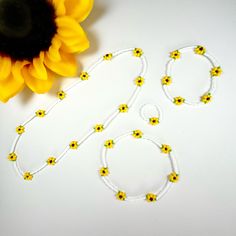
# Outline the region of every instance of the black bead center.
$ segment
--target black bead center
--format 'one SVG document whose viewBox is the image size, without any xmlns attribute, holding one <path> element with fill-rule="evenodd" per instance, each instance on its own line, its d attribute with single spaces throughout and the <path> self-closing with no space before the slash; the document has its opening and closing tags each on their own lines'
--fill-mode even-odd
<svg viewBox="0 0 236 236">
<path fill-rule="evenodd" d="M 9 56 L 15 60 L 31 60 L 39 55 L 40 51 L 47 51 L 51 44 L 51 41 L 57 30 L 57 27 L 55 21 L 55 10 L 50 0 L 0 0 L 0 54 Z"/>
</svg>

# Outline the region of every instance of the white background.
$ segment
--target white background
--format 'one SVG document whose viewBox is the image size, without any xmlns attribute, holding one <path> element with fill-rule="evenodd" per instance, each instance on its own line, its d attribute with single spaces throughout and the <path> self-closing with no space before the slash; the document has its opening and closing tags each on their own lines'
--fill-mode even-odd
<svg viewBox="0 0 236 236">
<path fill-rule="evenodd" d="M 236 35 L 236 0 L 215 1 L 211 0 L 152 0 L 146 1 L 128 0 L 96 0 L 93 12 L 83 24 L 91 41 L 91 49 L 77 57 L 82 69 L 107 52 L 130 47 L 142 47 L 148 60 L 148 70 L 145 84 L 138 100 L 130 113 L 119 116 L 107 131 L 92 137 L 76 151 L 69 153 L 62 162 L 36 176 L 32 182 L 25 182 L 17 176 L 13 167 L 6 158 L 15 135 L 15 127 L 21 123 L 37 109 L 44 108 L 54 100 L 56 91 L 65 84 L 70 84 L 72 80 L 59 80 L 49 94 L 41 95 L 34 95 L 27 89 L 6 104 L 0 104 L 0 236 L 79 235 L 100 236 L 117 235 L 139 236 L 148 235 L 209 236 L 236 235 L 235 217 L 236 203 L 235 183 L 236 179 L 235 128 L 236 113 L 235 109 L 236 95 L 235 69 Z M 139 64 L 127 54 L 108 65 L 103 65 L 94 72 L 90 81 L 80 86 L 46 118 L 33 123 L 28 128 L 17 151 L 23 170 L 33 170 L 42 164 L 49 155 L 57 156 L 68 142 L 82 136 L 94 123 L 101 122 L 117 105 L 126 101 L 133 88 L 132 80 L 138 74 Z M 120 202 L 115 199 L 112 192 L 103 184 L 98 175 L 101 147 L 104 141 L 136 128 L 142 129 L 145 133 L 160 141 L 171 144 L 177 157 L 181 173 L 181 181 L 173 187 L 167 195 L 157 203 L 151 204 L 144 202 Z M 217 92 L 212 103 L 202 107 L 173 106 L 165 96 L 160 85 L 160 79 L 163 75 L 169 52 L 177 48 L 201 43 L 215 56 L 224 70 L 223 75 L 218 80 Z M 118 145 L 109 158 L 114 181 L 131 194 L 151 191 L 162 184 L 169 169 L 167 159 L 163 158 L 155 147 L 145 142 L 135 142 L 130 139 Z M 173 94 L 195 99 L 203 93 L 208 85 L 209 65 L 198 57 L 189 55 L 174 66 L 174 83 L 171 89 Z M 138 115 L 140 105 L 149 102 L 162 106 L 163 119 L 159 127 L 149 127 Z"/>
</svg>

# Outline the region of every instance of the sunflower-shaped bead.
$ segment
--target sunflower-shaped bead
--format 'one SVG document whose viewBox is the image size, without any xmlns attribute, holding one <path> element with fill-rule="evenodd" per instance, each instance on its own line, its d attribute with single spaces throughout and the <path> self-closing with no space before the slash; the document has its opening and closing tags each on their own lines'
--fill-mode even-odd
<svg viewBox="0 0 236 236">
<path fill-rule="evenodd" d="M 134 130 L 132 134 L 133 137 L 139 139 L 140 137 L 141 139 L 143 135 L 142 131 L 138 130 Z"/>
<path fill-rule="evenodd" d="M 98 124 L 94 126 L 94 131 L 97 132 L 102 132 L 104 129 L 104 125 L 102 124 Z"/>
<path fill-rule="evenodd" d="M 33 175 L 29 172 L 25 172 L 23 175 L 24 180 L 31 181 L 33 179 Z"/>
<path fill-rule="evenodd" d="M 51 165 L 52 166 L 56 164 L 56 158 L 54 157 L 49 157 L 46 162 L 48 164 L 46 165 Z"/>
<path fill-rule="evenodd" d="M 104 177 L 109 175 L 109 171 L 107 167 L 103 167 L 99 170 L 100 176 Z"/>
<path fill-rule="evenodd" d="M 110 139 L 111 140 L 106 140 L 104 144 L 104 146 L 108 149 L 109 149 L 113 148 L 115 143 L 114 144 L 114 140 Z"/>
<path fill-rule="evenodd" d="M 140 87 L 144 84 L 145 80 L 143 77 L 139 76 L 134 80 L 134 81 L 136 85 Z"/>
<path fill-rule="evenodd" d="M 213 77 L 217 77 L 221 75 L 222 74 L 222 70 L 220 66 L 216 67 L 213 67 L 210 72 L 211 76 Z"/>
<path fill-rule="evenodd" d="M 24 133 L 25 131 L 25 127 L 21 125 L 16 128 L 16 132 L 20 135 Z"/>
<path fill-rule="evenodd" d="M 17 160 L 17 156 L 16 153 L 13 152 L 8 155 L 8 160 L 12 161 L 16 161 Z"/>
<path fill-rule="evenodd" d="M 36 116 L 41 118 L 45 116 L 46 114 L 45 110 L 39 110 L 35 112 Z"/>
<path fill-rule="evenodd" d="M 154 126 L 159 124 L 159 118 L 157 117 L 152 117 L 150 118 L 149 119 L 149 124 Z"/>
<path fill-rule="evenodd" d="M 103 58 L 105 60 L 111 60 L 113 58 L 113 54 L 112 53 L 108 53 L 104 55 Z"/>
<path fill-rule="evenodd" d="M 174 50 L 176 51 L 172 51 L 170 54 L 170 57 L 175 60 L 180 58 L 181 57 L 181 53 L 177 50 Z"/>
<path fill-rule="evenodd" d="M 81 72 L 80 76 L 78 76 L 82 79 L 80 80 L 88 80 L 89 78 L 89 74 L 86 72 Z"/>
<path fill-rule="evenodd" d="M 121 201 L 125 201 L 126 199 L 126 193 L 122 191 L 118 191 L 116 195 L 116 198 Z"/>
<path fill-rule="evenodd" d="M 173 172 L 172 173 L 168 175 L 168 180 L 171 182 L 175 183 L 179 181 L 179 175 L 177 173 Z"/>
<path fill-rule="evenodd" d="M 119 111 L 120 113 L 124 113 L 128 112 L 129 109 L 127 104 L 121 104 L 119 107 Z"/>
<path fill-rule="evenodd" d="M 155 202 L 157 198 L 157 195 L 152 193 L 148 193 L 147 195 L 146 193 L 146 201 L 151 202 Z"/>
<path fill-rule="evenodd" d="M 173 101 L 174 104 L 177 105 L 182 105 L 185 101 L 185 99 L 179 96 L 177 97 L 175 97 Z"/>
<path fill-rule="evenodd" d="M 61 100 L 65 99 L 66 95 L 66 93 L 65 92 L 61 90 L 61 92 L 60 90 L 57 94 L 57 97 Z"/>
<path fill-rule="evenodd" d="M 75 149 L 73 150 L 78 149 L 79 146 L 78 141 L 71 141 L 69 145 L 70 149 Z"/>
<path fill-rule="evenodd" d="M 162 144 L 161 148 L 161 152 L 167 154 L 169 154 L 172 150 L 170 146 L 166 144 Z"/>
<path fill-rule="evenodd" d="M 200 45 L 196 47 L 195 46 L 194 51 L 195 53 L 200 55 L 204 55 L 206 52 L 206 48 Z"/>
<path fill-rule="evenodd" d="M 201 97 L 201 102 L 205 103 L 206 104 L 212 101 L 212 97 L 211 93 L 207 93 L 202 96 Z"/>
<path fill-rule="evenodd" d="M 133 51 L 133 55 L 136 57 L 141 57 L 143 54 L 143 50 L 140 48 L 135 48 Z"/>
<path fill-rule="evenodd" d="M 167 86 L 171 84 L 172 82 L 172 80 L 170 76 L 165 76 L 163 77 L 161 83 L 162 81 L 162 85 L 167 85 Z"/>
</svg>

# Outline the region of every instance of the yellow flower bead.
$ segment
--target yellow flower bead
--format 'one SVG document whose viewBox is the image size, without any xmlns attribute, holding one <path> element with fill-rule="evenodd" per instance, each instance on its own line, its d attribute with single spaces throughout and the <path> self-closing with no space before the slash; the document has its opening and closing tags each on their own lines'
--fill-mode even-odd
<svg viewBox="0 0 236 236">
<path fill-rule="evenodd" d="M 109 171 L 107 167 L 103 167 L 99 170 L 100 176 L 105 177 L 103 176 L 108 176 L 109 175 Z"/>
<path fill-rule="evenodd" d="M 173 103 L 176 105 L 182 105 L 185 101 L 185 99 L 179 96 L 177 97 L 175 97 Z"/>
<path fill-rule="evenodd" d="M 177 50 L 174 51 L 170 53 L 170 57 L 175 60 L 180 58 L 181 57 L 181 53 Z"/>
<path fill-rule="evenodd" d="M 116 195 L 116 198 L 121 201 L 125 201 L 126 199 L 126 193 L 122 191 L 118 191 Z"/>
<path fill-rule="evenodd" d="M 54 157 L 49 157 L 46 162 L 47 162 L 47 164 L 52 166 L 56 164 L 56 158 Z"/>
<path fill-rule="evenodd" d="M 20 135 L 24 133 L 25 131 L 25 127 L 21 125 L 16 128 L 16 132 Z"/>
<path fill-rule="evenodd" d="M 133 55 L 136 57 L 141 57 L 143 54 L 143 50 L 140 48 L 135 48 L 133 51 Z"/>
<path fill-rule="evenodd" d="M 79 146 L 78 141 L 71 141 L 69 145 L 70 149 L 78 149 Z"/>
<path fill-rule="evenodd" d="M 220 66 L 216 67 L 213 67 L 210 72 L 211 76 L 214 77 L 220 76 L 222 74 L 222 70 Z"/>
<path fill-rule="evenodd" d="M 12 161 L 16 161 L 17 159 L 17 155 L 13 152 L 8 155 L 8 160 Z"/>
<path fill-rule="evenodd" d="M 194 48 L 194 51 L 196 54 L 203 55 L 206 53 L 206 48 L 202 46 L 198 45 L 200 46 L 196 46 L 198 47 Z"/>
<path fill-rule="evenodd" d="M 104 55 L 103 58 L 105 60 L 111 60 L 113 57 L 112 53 L 108 53 Z"/>
<path fill-rule="evenodd" d="M 57 94 L 57 97 L 61 100 L 62 100 L 66 97 L 66 93 L 65 92 L 61 90 L 61 92 L 60 90 Z"/>
<path fill-rule="evenodd" d="M 128 112 L 129 109 L 127 104 L 121 104 L 119 107 L 119 111 L 120 113 L 124 113 Z"/>
<path fill-rule="evenodd" d="M 161 148 L 161 152 L 167 154 L 169 154 L 172 150 L 170 146 L 166 144 L 162 144 Z"/>
<path fill-rule="evenodd" d="M 39 110 L 35 112 L 36 116 L 41 118 L 45 116 L 46 114 L 45 110 Z"/>
<path fill-rule="evenodd" d="M 162 79 L 162 85 L 170 85 L 172 82 L 172 80 L 170 76 L 164 76 Z"/>
<path fill-rule="evenodd" d="M 109 149 L 113 148 L 115 143 L 114 144 L 114 140 L 106 140 L 104 144 L 105 147 Z"/>
<path fill-rule="evenodd" d="M 136 85 L 140 87 L 144 84 L 145 80 L 143 77 L 139 76 L 140 77 L 137 77 L 134 81 Z"/>
<path fill-rule="evenodd" d="M 33 175 L 29 172 L 25 172 L 23 176 L 24 180 L 31 181 L 33 179 Z"/>
<path fill-rule="evenodd" d="M 86 72 L 81 72 L 80 76 L 78 76 L 82 79 L 80 80 L 88 80 L 89 78 L 89 74 Z"/>
<path fill-rule="evenodd" d="M 179 181 L 179 175 L 177 173 L 173 172 L 169 175 L 168 176 L 168 180 L 171 182 L 175 183 Z"/>
<path fill-rule="evenodd" d="M 204 94 L 201 98 L 201 102 L 205 103 L 206 104 L 212 101 L 212 97 L 211 93 L 206 93 L 208 94 Z"/>
<path fill-rule="evenodd" d="M 94 131 L 97 132 L 101 132 L 105 129 L 104 128 L 103 124 L 98 124 L 94 126 Z"/>
<path fill-rule="evenodd" d="M 157 198 L 157 195 L 152 193 L 148 193 L 147 195 L 146 193 L 146 200 L 149 202 L 155 202 Z"/>
<path fill-rule="evenodd" d="M 159 118 L 157 117 L 153 117 L 149 118 L 149 124 L 153 125 L 154 126 L 159 124 Z"/>
<path fill-rule="evenodd" d="M 134 130 L 132 136 L 135 138 L 142 138 L 143 135 L 142 131 L 138 130 Z"/>
</svg>

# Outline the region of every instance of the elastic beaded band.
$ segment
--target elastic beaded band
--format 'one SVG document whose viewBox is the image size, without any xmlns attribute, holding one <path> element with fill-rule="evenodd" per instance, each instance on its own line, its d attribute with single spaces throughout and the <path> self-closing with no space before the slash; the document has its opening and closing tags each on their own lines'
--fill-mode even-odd
<svg viewBox="0 0 236 236">
<path fill-rule="evenodd" d="M 152 104 L 145 104 L 141 106 L 140 110 L 140 114 L 141 118 L 149 124 L 153 126 L 155 126 L 159 124 L 162 118 L 161 112 L 160 108 L 156 105 Z M 145 109 L 149 108 L 147 107 L 152 108 L 154 108 L 155 112 L 157 112 L 157 115 L 153 116 L 147 117 L 147 115 L 145 115 Z"/>
<path fill-rule="evenodd" d="M 57 93 L 57 101 L 55 102 L 45 110 L 40 110 L 36 111 L 32 117 L 31 117 L 21 125 L 16 128 L 17 135 L 8 156 L 8 160 L 13 162 L 16 170 L 20 177 L 26 180 L 32 180 L 35 175 L 43 170 L 48 166 L 53 166 L 61 160 L 66 154 L 70 150 L 76 150 L 82 144 L 91 136 L 96 133 L 99 133 L 105 130 L 120 113 L 126 113 L 132 107 L 138 96 L 144 83 L 144 74 L 145 76 L 147 66 L 146 59 L 143 55 L 143 51 L 141 49 L 133 48 L 129 48 L 112 53 L 108 53 L 101 57 L 86 70 L 81 73 L 77 81 L 65 89 L 61 90 Z M 79 83 L 87 81 L 90 77 L 91 74 L 97 66 L 108 61 L 110 61 L 121 55 L 127 53 L 138 58 L 141 62 L 141 70 L 137 77 L 134 80 L 135 88 L 127 103 L 119 105 L 107 119 L 102 123 L 95 124 L 88 132 L 85 136 L 81 138 L 76 141 L 71 141 L 57 158 L 55 157 L 50 157 L 46 160 L 42 166 L 35 170 L 31 172 L 27 171 L 23 171 L 18 162 L 19 157 L 17 156 L 16 151 L 19 141 L 23 134 L 26 130 L 26 126 L 30 124 L 36 117 L 42 118 L 50 113 L 54 108 L 58 104 L 68 97 L 69 91 L 76 87 Z"/>
<path fill-rule="evenodd" d="M 145 200 L 148 202 L 154 202 L 160 199 L 169 189 L 172 184 L 178 182 L 179 178 L 179 173 L 177 163 L 175 159 L 172 154 L 172 150 L 170 146 L 166 144 L 161 144 L 157 142 L 152 138 L 145 136 L 142 131 L 138 130 L 134 130 L 134 131 L 121 135 L 114 139 L 110 139 L 106 141 L 103 146 L 101 158 L 101 162 L 102 166 L 99 170 L 99 174 L 102 180 L 108 188 L 114 192 L 115 196 L 118 200 L 124 201 Z M 148 141 L 155 145 L 161 152 L 167 156 L 170 162 L 171 169 L 171 173 L 167 174 L 166 180 L 163 186 L 159 189 L 154 190 L 154 191 L 139 195 L 135 196 L 130 196 L 127 192 L 123 190 L 119 187 L 114 184 L 110 177 L 110 173 L 108 164 L 107 159 L 108 152 L 110 148 L 115 148 L 119 141 L 130 136 L 134 138 L 143 139 Z"/>
<path fill-rule="evenodd" d="M 206 104 L 212 101 L 212 96 L 215 91 L 216 84 L 215 86 L 216 81 L 215 77 L 216 77 L 220 76 L 222 72 L 221 68 L 213 57 L 207 53 L 206 48 L 202 46 L 188 46 L 190 47 L 185 47 L 174 51 L 170 53 L 170 57 L 171 59 L 167 62 L 166 67 L 166 72 L 164 76 L 162 77 L 161 81 L 164 92 L 167 97 L 172 103 L 176 105 L 180 105 L 185 104 L 195 106 L 193 105 Z M 209 70 L 210 82 L 210 86 L 208 90 L 202 95 L 200 97 L 198 101 L 196 102 L 190 102 L 188 101 L 184 98 L 180 96 L 174 97 L 169 93 L 168 87 L 172 84 L 173 80 L 171 73 L 171 69 L 175 61 L 181 59 L 182 54 L 186 53 L 187 52 L 192 52 L 198 55 L 202 56 L 208 60 L 212 67 L 210 71 Z"/>
</svg>

